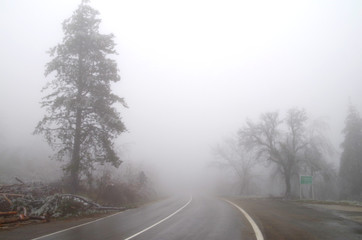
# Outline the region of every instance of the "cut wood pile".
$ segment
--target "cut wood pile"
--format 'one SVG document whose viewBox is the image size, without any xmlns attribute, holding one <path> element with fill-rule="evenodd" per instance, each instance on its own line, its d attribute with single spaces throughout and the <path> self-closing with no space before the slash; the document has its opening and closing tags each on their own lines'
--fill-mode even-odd
<svg viewBox="0 0 362 240">
<path fill-rule="evenodd" d="M 42 221 L 46 222 L 51 218 L 63 217 L 80 216 L 107 211 L 119 211 L 124 208 L 106 207 L 102 206 L 84 197 L 70 194 L 63 194 L 61 189 L 55 186 L 42 184 L 43 183 L 25 183 L 18 179 L 19 183 L 10 185 L 0 185 L 0 226 L 6 224 L 26 221 L 31 220 Z"/>
</svg>

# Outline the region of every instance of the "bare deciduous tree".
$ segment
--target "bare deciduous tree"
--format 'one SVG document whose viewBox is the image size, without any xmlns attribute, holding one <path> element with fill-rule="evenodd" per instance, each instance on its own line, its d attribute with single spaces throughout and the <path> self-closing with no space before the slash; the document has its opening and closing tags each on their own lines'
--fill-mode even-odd
<svg viewBox="0 0 362 240">
<path fill-rule="evenodd" d="M 257 163 L 255 156 L 251 152 L 247 152 L 242 145 L 238 144 L 238 140 L 234 138 L 230 138 L 226 140 L 221 144 L 217 145 L 213 150 L 214 154 L 221 162 L 218 163 L 219 167 L 223 166 L 224 167 L 231 168 L 237 176 L 240 183 L 240 194 L 246 194 L 250 193 L 250 188 L 252 177 L 252 169 Z"/>
<path fill-rule="evenodd" d="M 293 176 L 298 174 L 298 166 L 302 159 L 302 152 L 308 144 L 306 137 L 305 125 L 307 120 L 306 112 L 302 109 L 293 108 L 288 111 L 284 121 L 281 120 L 278 112 L 270 112 L 261 115 L 259 122 L 255 123 L 248 121 L 246 126 L 239 131 L 239 135 L 240 143 L 250 150 L 255 150 L 258 158 L 262 158 L 267 161 L 275 163 L 280 171 L 285 183 L 285 196 L 288 197 L 291 195 L 291 180 Z M 284 122 L 284 130 L 282 124 Z"/>
</svg>

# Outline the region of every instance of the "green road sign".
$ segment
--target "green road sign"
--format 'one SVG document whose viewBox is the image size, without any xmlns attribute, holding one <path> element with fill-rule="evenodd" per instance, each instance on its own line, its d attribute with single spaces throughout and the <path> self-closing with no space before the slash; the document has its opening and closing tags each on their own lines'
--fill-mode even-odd
<svg viewBox="0 0 362 240">
<path fill-rule="evenodd" d="M 312 184 L 312 176 L 300 176 L 300 183 L 303 184 Z"/>
</svg>

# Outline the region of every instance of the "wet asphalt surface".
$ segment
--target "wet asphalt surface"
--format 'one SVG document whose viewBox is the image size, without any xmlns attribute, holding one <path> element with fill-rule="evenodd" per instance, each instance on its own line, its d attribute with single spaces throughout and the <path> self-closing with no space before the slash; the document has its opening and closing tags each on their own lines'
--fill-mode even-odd
<svg viewBox="0 0 362 240">
<path fill-rule="evenodd" d="M 133 236 L 133 240 L 143 240 L 216 239 L 239 239 L 247 240 L 256 238 L 250 225 L 241 212 L 233 206 L 219 198 L 203 196 L 183 196 L 181 197 L 173 197 L 137 208 L 126 211 L 77 227 L 73 226 L 85 222 L 79 221 L 73 222 L 53 222 L 22 227 L 8 231 L 0 231 L 0 240 L 25 239 L 32 239 L 36 238 L 44 240 L 57 239 L 71 240 L 76 239 L 103 239 L 113 240 L 126 239 Z M 307 240 L 324 239 L 329 240 L 352 239 L 362 239 L 362 223 L 354 220 L 350 217 L 362 216 L 362 212 L 347 212 L 325 209 L 289 201 L 274 199 L 247 199 L 235 198 L 231 200 L 246 211 L 254 220 L 262 232 L 265 240 Z M 72 226 L 74 228 L 51 234 L 55 232 Z"/>
<path fill-rule="evenodd" d="M 132 238 L 135 240 L 151 240 L 155 239 L 159 240 L 198 239 L 241 239 L 245 240 L 254 239 L 254 235 L 248 223 L 237 209 L 219 198 L 200 196 L 189 196 L 184 196 L 182 197 L 174 197 L 135 209 L 128 210 L 112 216 L 81 226 L 47 236 L 42 236 L 48 232 L 44 231 L 47 227 L 47 223 L 30 226 L 25 230 L 21 228 L 6 232 L 0 232 L 0 239 L 32 239 L 37 237 L 42 240 L 48 240 L 59 239 L 66 240 L 85 239 L 89 240 L 98 239 L 106 240 L 121 239 L 126 239 L 167 218 L 167 219 L 148 230 Z M 170 217 L 169 216 L 180 209 L 182 209 Z"/>
</svg>

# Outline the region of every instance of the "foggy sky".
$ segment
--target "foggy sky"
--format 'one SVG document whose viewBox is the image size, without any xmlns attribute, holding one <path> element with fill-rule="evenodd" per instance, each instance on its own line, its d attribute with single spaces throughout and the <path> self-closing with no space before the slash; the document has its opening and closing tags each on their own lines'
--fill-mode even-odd
<svg viewBox="0 0 362 240">
<path fill-rule="evenodd" d="M 205 1 L 198 0 L 174 1 L 161 1 L 131 0 L 127 1 L 93 0 L 90 5 L 100 11 L 101 33 L 114 33 L 118 54 L 116 58 L 120 71 L 121 81 L 114 86 L 115 93 L 125 98 L 130 108 L 120 110 L 129 132 L 122 135 L 118 140 L 119 145 L 128 145 L 130 159 L 144 163 L 162 173 L 169 172 L 173 178 L 191 179 L 212 157 L 209 148 L 237 131 L 245 122 L 246 118 L 255 119 L 263 112 L 279 110 L 282 114 L 290 107 L 304 107 L 312 118 L 324 118 L 330 126 L 332 141 L 337 148 L 342 140 L 341 134 L 349 102 L 353 103 L 362 113 L 362 2 L 358 0 L 352 1 Z M 41 91 L 47 80 L 44 76 L 44 65 L 51 59 L 45 51 L 61 42 L 63 35 L 61 23 L 73 13 L 80 1 L 68 0 L 57 1 L 35 0 L 2 0 L 0 6 L 0 143 L 10 147 L 44 145 L 42 137 L 30 135 L 44 112 L 40 107 Z"/>
</svg>

